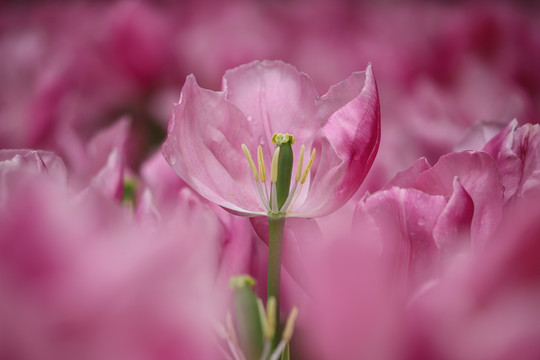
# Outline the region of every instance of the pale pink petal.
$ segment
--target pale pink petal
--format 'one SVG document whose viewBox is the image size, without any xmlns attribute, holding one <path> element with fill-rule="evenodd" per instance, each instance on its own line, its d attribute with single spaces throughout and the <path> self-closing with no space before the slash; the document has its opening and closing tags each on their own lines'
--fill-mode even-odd
<svg viewBox="0 0 540 360">
<path fill-rule="evenodd" d="M 395 187 L 388 190 L 383 190 L 368 196 L 359 202 L 355 214 L 355 232 L 362 242 L 373 243 L 381 249 L 381 253 L 392 270 L 399 287 L 404 286 L 406 291 L 410 291 L 425 283 L 438 273 L 439 250 L 433 238 L 433 230 L 437 223 L 437 219 L 444 209 L 447 202 L 443 196 L 429 195 L 415 189 L 400 189 Z"/>
<path fill-rule="evenodd" d="M 88 143 L 87 148 L 87 156 L 90 164 L 84 164 L 82 165 L 91 169 L 90 171 L 95 171 L 100 168 L 105 164 L 113 149 L 118 149 L 122 155 L 124 155 L 126 143 L 129 135 L 131 124 L 131 119 L 127 117 L 122 117 L 113 124 L 97 133 Z"/>
<path fill-rule="evenodd" d="M 478 151 L 483 149 L 489 153 L 484 147 L 495 136 L 503 129 L 504 125 L 498 122 L 494 122 L 482 121 L 475 124 L 469 128 L 461 140 L 457 144 L 454 148 L 454 152 L 459 152 L 469 150 L 473 150 Z"/>
<path fill-rule="evenodd" d="M 231 104 L 225 99 L 224 94 L 203 89 L 198 86 L 193 76 L 188 76 L 184 85 L 179 103 L 174 106 L 173 117 L 169 126 L 168 137 L 163 146 L 163 156 L 181 178 L 204 197 L 221 206 L 244 214 L 265 214 L 259 203 L 252 174 L 241 147 L 244 142 L 254 155 L 257 145 L 252 142 L 252 131 L 248 121 L 238 108 Z"/>
<path fill-rule="evenodd" d="M 431 168 L 426 158 L 420 158 L 412 165 L 407 169 L 403 171 L 397 173 L 384 187 L 384 189 L 389 189 L 394 186 L 404 188 L 408 188 L 413 187 L 416 180 L 419 174 L 427 169 Z"/>
<path fill-rule="evenodd" d="M 140 175 L 145 184 L 149 188 L 158 207 L 167 209 L 176 206 L 176 197 L 179 190 L 187 185 L 174 171 L 164 158 L 161 151 L 158 151 L 150 156 L 141 166 Z"/>
<path fill-rule="evenodd" d="M 147 187 L 142 193 L 137 201 L 137 205 L 135 210 L 135 214 L 137 219 L 139 223 L 143 224 L 144 226 L 158 228 L 161 220 L 161 216 L 158 210 L 155 205 L 153 196 L 150 190 Z"/>
<path fill-rule="evenodd" d="M 305 258 L 310 270 L 310 287 L 309 302 L 300 308 L 296 334 L 295 344 L 301 344 L 306 359 L 397 359 L 402 350 L 399 340 L 399 318 L 396 313 L 399 299 L 396 295 L 389 280 L 388 268 L 379 256 L 364 244 L 353 238 L 320 243 Z"/>
<path fill-rule="evenodd" d="M 540 278 L 540 264 L 538 257 L 540 246 L 538 239 L 540 232 L 540 209 L 537 205 L 540 199 L 537 194 L 531 197 L 518 199 L 505 215 L 499 232 L 495 236 L 488 251 L 473 253 L 467 261 L 456 263 L 451 271 L 432 288 L 417 299 L 411 308 L 411 328 L 417 331 L 424 347 L 430 350 L 430 358 L 493 360 L 521 359 L 534 360 L 540 355 L 540 347 L 538 341 L 540 330 L 538 325 L 540 293 L 538 286 Z"/>
<path fill-rule="evenodd" d="M 67 190 L 67 171 L 62 159 L 50 152 L 41 150 L 13 149 L 2 149 L 0 152 L 0 206 L 4 205 L 12 191 L 12 187 L 16 185 L 21 181 L 21 177 L 27 176 L 31 178 L 35 176 L 42 176 L 44 181 L 52 181 Z"/>
<path fill-rule="evenodd" d="M 91 179 L 90 186 L 99 191 L 111 199 L 119 201 L 122 199 L 124 187 L 124 162 L 119 150 L 115 148 L 108 157 L 106 163 L 100 171 Z"/>
<path fill-rule="evenodd" d="M 504 187 L 505 202 L 514 196 L 522 196 L 530 189 L 537 187 L 540 182 L 540 126 L 528 124 L 518 127 L 517 121 L 513 120 L 496 136 L 485 146 L 484 150 L 490 154 L 496 159 L 499 170 L 501 174 Z"/>
<path fill-rule="evenodd" d="M 331 213 L 344 204 L 355 193 L 367 174 L 374 160 L 378 149 L 380 138 L 380 112 L 377 88 L 371 65 L 365 70 L 365 79 L 358 74 L 354 74 L 340 87 L 332 89 L 329 94 L 328 101 L 339 103 L 338 96 L 344 94 L 343 88 L 354 90 L 361 88 L 358 84 L 352 85 L 355 81 L 364 81 L 361 91 L 352 100 L 332 114 L 322 129 L 320 140 L 316 145 L 317 153 L 316 158 L 311 175 L 309 192 L 305 201 L 298 209 L 291 209 L 301 216 L 314 217 Z"/>
<path fill-rule="evenodd" d="M 438 218 L 437 223 L 433 230 L 433 236 L 434 240 L 441 252 L 441 258 L 445 260 L 452 257 L 461 251 L 469 252 L 470 246 L 470 234 L 471 224 L 474 212 L 474 202 L 470 196 L 460 183 L 456 176 L 453 181 L 453 193 L 449 199 L 446 206 Z"/>
<path fill-rule="evenodd" d="M 211 337 L 208 321 L 214 309 L 212 289 L 222 229 L 215 217 L 203 207 L 187 209 L 177 220 L 177 228 L 150 229 L 138 226 L 122 212 L 108 212 L 107 199 L 89 194 L 86 202 L 74 202 L 61 187 L 34 177 L 11 188 L 9 207 L 0 210 L 0 291 L 2 295 L 0 310 L 2 321 L 0 336 L 3 345 L 0 352 L 9 358 L 60 360 L 78 358 L 107 359 L 111 358 L 138 359 L 143 353 L 147 359 L 163 358 L 164 354 L 172 358 L 203 359 L 194 354 L 213 350 L 206 346 Z M 102 222 L 103 215 L 111 219 L 107 225 Z"/>
<path fill-rule="evenodd" d="M 273 133 L 289 133 L 295 136 L 296 142 L 293 147 L 295 155 L 299 153 L 302 143 L 309 149 L 316 132 L 323 125 L 317 116 L 316 100 L 319 95 L 311 79 L 306 75 L 300 72 L 293 66 L 280 61 L 265 61 L 253 62 L 227 71 L 223 78 L 223 91 L 225 91 L 227 100 L 240 109 L 247 118 L 253 131 L 252 135 L 258 144 L 262 145 L 265 151 L 265 160 L 270 160 L 275 146 L 271 141 Z"/>
<path fill-rule="evenodd" d="M 540 187 L 540 125 L 536 124 L 533 125 L 527 124 L 522 127 L 521 138 L 522 156 L 524 159 L 524 166 L 520 190 L 520 196 L 526 196 L 530 190 L 538 190 Z"/>
<path fill-rule="evenodd" d="M 341 82 L 330 87 L 325 95 L 321 96 L 318 102 L 318 111 L 319 117 L 325 124 L 329 117 L 338 110 L 356 98 L 362 91 L 365 86 L 366 78 L 366 71 L 356 72 Z M 371 64 L 367 67 L 371 70 Z"/>
<path fill-rule="evenodd" d="M 499 223 L 501 216 L 503 201 L 503 189 L 500 176 L 494 160 L 491 156 L 483 152 L 462 152 L 460 153 L 453 153 L 442 157 L 437 164 L 430 169 L 421 173 L 415 183 L 414 187 L 429 194 L 438 195 L 443 195 L 450 199 L 454 191 L 453 181 L 456 176 L 463 187 L 471 197 L 474 203 L 474 214 L 471 227 L 471 233 L 473 248 L 478 245 L 482 246 L 491 238 Z"/>
<path fill-rule="evenodd" d="M 65 184 L 67 181 L 67 169 L 62 159 L 58 156 L 51 152 L 42 150 L 12 149 L 0 149 L 0 169 L 9 164 L 16 166 L 14 168 L 21 170 L 34 171 L 38 173 L 45 173 L 55 179 Z"/>
<path fill-rule="evenodd" d="M 238 217 L 227 213 L 229 220 L 229 224 L 224 224 L 226 237 L 221 247 L 221 252 L 219 256 L 219 266 L 215 286 L 218 293 L 222 295 L 232 295 L 229 286 L 229 281 L 232 276 L 240 275 L 249 273 L 250 262 L 253 254 L 253 247 L 254 235 L 249 222 L 247 218 Z"/>
</svg>

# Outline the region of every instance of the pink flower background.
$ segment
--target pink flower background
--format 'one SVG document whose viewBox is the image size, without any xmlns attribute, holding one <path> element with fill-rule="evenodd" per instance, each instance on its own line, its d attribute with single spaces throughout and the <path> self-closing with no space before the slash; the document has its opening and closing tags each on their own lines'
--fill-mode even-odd
<svg viewBox="0 0 540 360">
<path fill-rule="evenodd" d="M 359 82 L 346 91 L 349 106 L 364 86 L 372 97 L 362 109 L 380 109 L 380 120 L 370 111 L 357 124 L 363 136 L 350 136 L 339 130 L 353 123 L 327 115 L 313 126 L 316 131 L 332 120 L 337 154 L 354 146 L 363 163 L 347 163 L 346 172 L 330 180 L 347 184 L 345 193 L 332 188 L 332 182 L 316 193 L 317 168 L 313 168 L 313 187 L 303 195 L 317 197 L 300 218 L 287 218 L 283 245 L 282 306 L 286 314 L 295 305 L 301 309 L 290 351 L 293 359 L 424 359 L 491 360 L 540 358 L 540 22 L 540 7 L 533 2 L 325 1 L 124 1 L 110 2 L 4 2 L 0 4 L 0 359 L 222 359 L 216 328 L 231 307 L 230 276 L 247 273 L 257 279 L 256 292 L 265 297 L 268 232 L 264 217 L 244 218 L 223 210 L 233 202 L 201 189 L 210 182 L 228 191 L 243 184 L 212 177 L 216 174 L 205 167 L 204 129 L 189 139 L 193 151 L 165 146 L 169 121 L 188 118 L 195 129 L 200 123 L 208 97 L 223 97 L 230 106 L 246 112 L 261 93 L 235 99 L 221 83 L 225 72 L 232 90 L 251 83 L 245 67 L 265 65 L 288 76 L 310 76 L 306 103 L 323 100 L 332 84 Z M 227 149 L 245 174 L 250 170 L 239 148 L 246 135 L 231 125 L 224 132 L 240 142 Z M 278 85 L 264 89 L 275 99 L 276 109 L 297 88 Z M 356 115 L 355 108 L 340 104 L 333 112 Z M 366 75 L 350 75 L 364 70 L 374 76 L 370 86 Z M 281 119 L 280 126 L 305 129 Z M 320 141 L 310 132 L 305 144 Z M 170 153 L 184 160 L 175 166 Z M 315 109 L 298 106 L 304 115 Z M 364 152 L 374 150 L 375 160 Z"/>
</svg>

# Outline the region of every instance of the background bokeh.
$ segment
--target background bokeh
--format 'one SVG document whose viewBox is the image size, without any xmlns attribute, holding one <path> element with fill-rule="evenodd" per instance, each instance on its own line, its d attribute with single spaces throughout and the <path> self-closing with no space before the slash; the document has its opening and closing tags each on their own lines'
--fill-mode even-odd
<svg viewBox="0 0 540 360">
<path fill-rule="evenodd" d="M 136 170 L 143 160 L 163 142 L 173 102 L 177 101 L 185 76 L 193 72 L 201 86 L 218 90 L 224 70 L 258 59 L 279 59 L 292 64 L 311 77 L 322 94 L 333 84 L 346 78 L 351 72 L 363 70 L 369 62 L 373 64 L 381 96 L 382 122 L 381 150 L 367 186 L 375 187 L 423 155 L 432 163 L 464 141 L 468 130 L 477 122 L 492 122 L 494 132 L 515 117 L 520 123 L 538 122 L 540 110 L 540 18 L 538 5 L 525 1 L 512 2 L 346 1 L 240 1 L 96 1 L 8 1 L 0 5 L 0 148 L 40 148 L 56 151 L 71 166 L 78 161 L 77 148 L 99 130 L 125 114 L 131 118 L 131 136 L 128 142 L 129 165 Z"/>
</svg>

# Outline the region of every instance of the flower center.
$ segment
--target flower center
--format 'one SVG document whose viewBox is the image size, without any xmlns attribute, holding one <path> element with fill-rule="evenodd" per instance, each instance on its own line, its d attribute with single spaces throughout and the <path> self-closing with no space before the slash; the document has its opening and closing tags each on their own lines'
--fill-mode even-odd
<svg viewBox="0 0 540 360">
<path fill-rule="evenodd" d="M 258 197 L 261 204 L 269 214 L 278 215 L 284 215 L 297 199 L 306 180 L 314 161 L 315 153 L 315 149 L 312 150 L 311 156 L 304 170 L 303 169 L 303 160 L 306 146 L 302 145 L 297 166 L 294 185 L 290 186 L 292 177 L 293 157 L 293 153 L 291 145 L 295 142 L 294 136 L 290 134 L 275 133 L 272 137 L 272 141 L 276 146 L 272 158 L 269 190 L 266 184 L 267 179 L 262 147 L 260 144 L 257 150 L 257 167 L 246 145 L 242 143 L 242 148 L 251 169 L 257 188 Z"/>
</svg>

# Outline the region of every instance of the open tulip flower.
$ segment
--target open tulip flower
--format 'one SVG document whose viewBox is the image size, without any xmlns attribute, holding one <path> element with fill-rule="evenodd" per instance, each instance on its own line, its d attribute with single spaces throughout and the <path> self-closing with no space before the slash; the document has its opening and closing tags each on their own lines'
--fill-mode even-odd
<svg viewBox="0 0 540 360">
<path fill-rule="evenodd" d="M 227 71 L 223 79 L 222 91 L 217 92 L 199 88 L 193 75 L 187 77 L 179 102 L 175 105 L 163 151 L 165 158 L 182 179 L 205 198 L 235 213 L 248 216 L 268 215 L 277 216 L 315 217 L 328 214 L 336 210 L 354 194 L 364 179 L 375 158 L 380 138 L 380 114 L 377 88 L 371 65 L 363 72 L 353 73 L 348 79 L 331 87 L 326 95 L 320 96 L 310 78 L 293 67 L 280 61 L 257 61 Z"/>
</svg>

